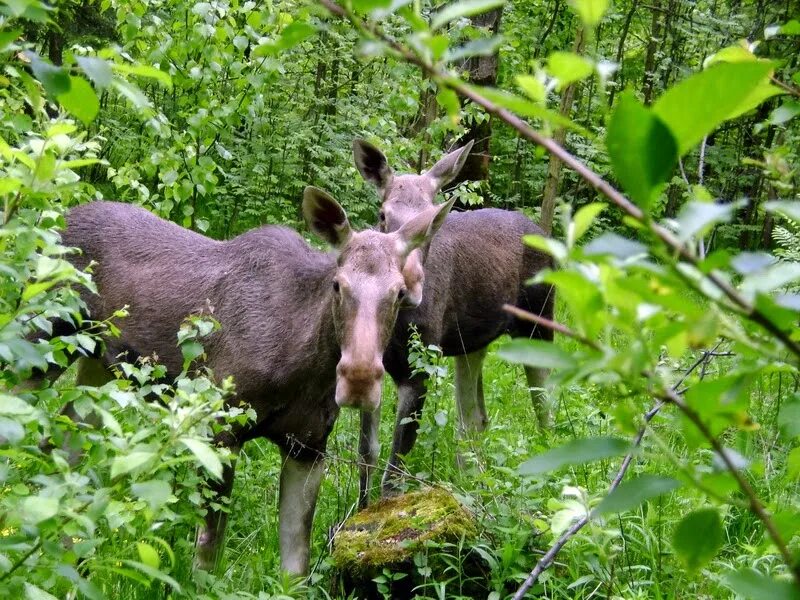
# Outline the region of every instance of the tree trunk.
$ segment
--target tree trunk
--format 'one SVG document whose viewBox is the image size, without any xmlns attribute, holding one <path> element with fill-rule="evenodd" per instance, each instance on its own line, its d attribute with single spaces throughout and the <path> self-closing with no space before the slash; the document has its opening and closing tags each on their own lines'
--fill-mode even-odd
<svg viewBox="0 0 800 600">
<path fill-rule="evenodd" d="M 651 104 L 654 89 L 655 73 L 654 74 L 656 54 L 660 42 L 662 23 L 662 19 L 661 8 L 662 0 L 652 0 L 652 9 L 651 31 L 647 46 L 644 68 L 643 85 L 643 90 L 644 102 L 647 106 Z"/>
<path fill-rule="evenodd" d="M 626 15 L 619 41 L 616 54 L 616 62 L 618 66 L 617 76 L 615 78 L 615 84 L 611 89 L 608 105 L 613 106 L 616 91 L 624 87 L 625 83 L 623 65 L 624 67 L 624 53 L 625 45 L 631 22 L 637 8 L 638 4 L 637 0 L 632 0 L 630 9 Z"/>
<path fill-rule="evenodd" d="M 543 193 L 540 224 L 547 235 L 551 234 L 556 199 L 561 178 L 562 162 L 554 155 L 550 155 L 548 173 Z M 559 111 L 561 115 L 569 118 L 576 94 L 577 85 L 573 83 L 566 88 L 562 96 Z M 582 54 L 585 47 L 585 38 L 584 31 L 581 25 L 576 36 L 573 51 L 578 54 Z M 552 137 L 559 145 L 564 145 L 566 138 L 566 130 L 562 128 L 557 128 Z"/>
<path fill-rule="evenodd" d="M 466 133 L 462 138 L 462 145 L 471 140 L 475 142 L 472 150 L 459 174 L 449 187 L 454 186 L 463 181 L 480 181 L 488 179 L 489 166 L 491 157 L 490 152 L 490 144 L 492 129 L 492 119 L 489 118 L 479 123 L 471 123 Z M 497 79 L 499 60 L 497 53 L 490 56 L 482 56 L 470 58 L 466 65 L 469 72 L 469 79 L 471 83 L 480 86 L 495 86 Z M 491 36 L 496 35 L 499 30 L 502 12 L 502 8 L 498 8 L 471 18 L 474 26 L 487 28 Z"/>
</svg>

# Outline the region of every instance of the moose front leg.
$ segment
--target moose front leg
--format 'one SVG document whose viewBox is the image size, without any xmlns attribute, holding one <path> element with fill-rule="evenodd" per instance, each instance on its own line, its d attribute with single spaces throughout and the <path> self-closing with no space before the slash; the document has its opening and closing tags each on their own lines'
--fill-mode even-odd
<svg viewBox="0 0 800 600">
<path fill-rule="evenodd" d="M 315 508 L 324 471 L 324 462 L 321 457 L 315 460 L 303 461 L 295 459 L 282 451 L 283 463 L 281 473 L 279 499 L 279 541 L 282 569 L 292 575 L 307 575 L 309 567 L 310 538 Z"/>
<path fill-rule="evenodd" d="M 412 449 L 416 441 L 426 390 L 425 385 L 426 377 L 417 375 L 409 380 L 397 382 L 397 393 L 398 397 L 396 421 L 392 448 L 387 467 L 382 480 L 382 494 L 386 496 L 396 492 L 404 473 L 403 459 Z"/>
<path fill-rule="evenodd" d="M 212 481 L 209 487 L 213 493 L 212 497 L 206 503 L 205 524 L 197 528 L 194 568 L 212 572 L 216 569 L 221 557 L 224 546 L 224 538 L 229 512 L 225 509 L 212 509 L 212 503 L 220 503 L 223 497 L 227 497 L 230 501 L 235 472 L 235 462 L 239 449 L 238 445 L 230 448 L 233 454 L 229 464 L 223 467 L 222 479 L 218 481 Z"/>
<path fill-rule="evenodd" d="M 369 496 L 372 483 L 372 476 L 376 467 L 380 451 L 379 437 L 380 417 L 380 406 L 374 412 L 361 411 L 361 425 L 359 447 L 360 462 L 359 467 L 360 476 L 359 487 L 359 508 L 365 508 L 369 502 Z"/>
</svg>

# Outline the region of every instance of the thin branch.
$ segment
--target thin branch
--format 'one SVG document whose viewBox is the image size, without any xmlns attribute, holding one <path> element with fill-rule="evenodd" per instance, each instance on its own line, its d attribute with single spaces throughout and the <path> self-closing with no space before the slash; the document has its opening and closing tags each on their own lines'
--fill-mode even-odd
<svg viewBox="0 0 800 600">
<path fill-rule="evenodd" d="M 677 407 L 693 424 L 707 441 L 736 481 L 739 488 L 746 498 L 750 509 L 762 523 L 769 537 L 778 550 L 787 566 L 790 570 L 796 582 L 800 583 L 800 564 L 795 563 L 786 543 L 752 487 L 734 463 L 730 456 L 696 411 L 686 403 L 676 390 L 684 380 L 680 380 L 673 388 L 652 391 L 651 395 L 656 398 L 663 404 L 671 404 Z M 585 344 L 582 336 L 561 325 L 559 331 Z M 546 326 L 546 320 L 534 315 L 528 314 L 523 317 Z M 640 374 L 649 381 L 655 381 L 655 376 L 649 371 L 645 370 Z M 519 318 L 523 318 L 522 314 L 528 312 L 517 308 Z M 592 342 L 589 346 L 596 349 L 596 344 Z M 694 364 L 693 369 L 702 362 Z M 559 549 L 563 546 L 565 542 L 560 544 Z M 527 589 L 531 586 L 535 578 L 531 582 Z"/>
<path fill-rule="evenodd" d="M 563 533 L 537 563 L 513 597 L 514 600 L 521 600 L 542 573 L 549 568 L 564 545 L 586 525 L 590 522 L 594 514 L 587 514 L 576 522 Z M 625 456 L 616 475 L 609 486 L 608 493 L 613 492 L 621 483 L 633 459 L 635 451 L 641 443 L 649 423 L 667 402 L 660 400 L 643 416 L 643 423 L 633 441 L 631 450 Z M 684 373 L 680 380 L 672 388 L 678 388 L 698 367 L 713 356 L 712 352 L 704 352 Z M 714 347 L 714 351 L 718 348 L 721 342 Z"/>
</svg>

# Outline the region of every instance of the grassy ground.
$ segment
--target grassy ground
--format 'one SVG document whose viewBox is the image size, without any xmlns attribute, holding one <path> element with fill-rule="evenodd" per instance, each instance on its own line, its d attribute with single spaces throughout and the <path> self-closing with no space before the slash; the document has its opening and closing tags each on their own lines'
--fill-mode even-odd
<svg viewBox="0 0 800 600">
<path fill-rule="evenodd" d="M 483 370 L 490 425 L 485 433 L 467 442 L 456 442 L 452 369 L 430 392 L 417 445 L 406 463 L 415 478 L 447 486 L 478 517 L 481 541 L 477 550 L 491 566 L 490 588 L 502 599 L 512 593 L 560 531 L 604 495 L 619 465 L 619 459 L 604 460 L 531 478 L 520 477 L 516 468 L 529 457 L 574 439 L 602 435 L 634 436 L 616 426 L 626 412 L 641 414 L 652 402 L 645 398 L 622 398 L 614 388 L 587 385 L 555 391 L 555 424 L 549 431 L 538 431 L 522 369 L 500 361 L 495 350 L 506 341 L 502 339 L 492 345 Z M 777 574 L 778 563 L 763 540 L 760 527 L 746 510 L 732 506 L 724 507 L 726 542 L 714 561 L 698 572 L 690 573 L 671 552 L 671 534 L 681 517 L 709 501 L 697 489 L 686 486 L 632 511 L 590 524 L 565 546 L 555 565 L 541 576 L 531 595 L 552 598 L 726 598 L 732 595 L 722 582 L 725 571 L 752 566 L 766 573 Z M 312 575 L 305 585 L 279 577 L 277 502 L 280 459 L 276 448 L 262 439 L 245 445 L 239 460 L 223 568 L 209 598 L 242 591 L 260 598 L 284 597 L 343 598 L 333 579 L 329 545 L 332 529 L 353 513 L 358 490 L 357 450 L 358 413 L 344 410 L 328 443 L 331 457 L 319 500 L 312 543 Z M 777 435 L 777 407 L 795 388 L 777 374 L 752 383 L 752 416 L 761 428 L 751 435 L 731 434 L 724 442 L 750 461 L 751 480 L 768 505 L 792 506 L 798 503 L 797 482 L 785 476 L 785 450 Z M 668 408 L 656 417 L 628 477 L 644 472 L 673 475 L 691 460 L 713 471 L 710 451 L 687 450 L 676 415 Z M 458 598 L 464 585 L 459 565 L 467 549 L 455 547 L 429 549 L 450 566 L 444 573 L 432 573 L 420 596 L 434 598 Z M 172 531 L 168 536 L 178 552 L 181 570 L 172 576 L 184 583 L 195 578 L 190 571 L 193 531 Z M 382 462 L 387 458 L 394 422 L 395 393 L 391 382 L 386 381 L 381 428 Z M 121 598 L 153 598 L 156 591 L 122 580 L 117 595 Z M 727 358 L 717 358 L 706 367 L 707 376 L 725 372 Z M 467 457 L 468 467 L 461 472 L 454 466 L 457 449 Z M 695 360 L 690 354 L 681 362 L 665 366 L 679 372 Z M 428 564 L 426 556 L 419 557 L 421 569 Z"/>
<path fill-rule="evenodd" d="M 560 390 L 556 397 L 556 420 L 551 431 L 538 431 L 521 369 L 504 363 L 491 351 L 483 371 L 491 424 L 482 437 L 460 448 L 470 457 L 470 466 L 462 473 L 455 468 L 456 443 L 452 377 L 448 375 L 429 395 L 419 441 L 406 464 L 415 477 L 448 485 L 479 517 L 484 542 L 481 550 L 492 564 L 492 587 L 502 597 L 512 591 L 554 539 L 553 527 L 562 528 L 588 504 L 602 497 L 619 464 L 615 459 L 562 470 L 534 479 L 520 477 L 515 470 L 527 457 L 576 438 L 608 434 L 619 435 L 614 417 L 629 406 L 634 410 L 648 405 L 647 398 L 621 400 L 606 389 L 590 386 Z M 624 597 L 643 598 L 730 597 L 730 592 L 721 583 L 722 574 L 730 568 L 756 567 L 768 573 L 777 562 L 766 550 L 759 526 L 747 511 L 729 506 L 725 512 L 726 538 L 724 548 L 706 569 L 690 574 L 672 554 L 670 541 L 673 528 L 683 515 L 707 502 L 698 490 L 686 487 L 646 504 L 639 509 L 592 524 L 567 544 L 554 567 L 543 575 L 532 592 L 554 598 Z M 273 579 L 278 564 L 276 504 L 279 456 L 267 442 L 253 442 L 245 448 L 237 476 L 224 579 L 239 590 L 290 589 Z M 331 528 L 352 514 L 358 486 L 356 446 L 358 414 L 344 411 L 330 440 L 331 459 L 318 505 L 312 550 L 315 562 L 308 590 L 293 589 L 295 595 L 340 597 L 337 589 L 331 587 L 328 542 Z M 785 480 L 782 465 L 785 451 L 776 440 L 776 405 L 790 390 L 777 376 L 753 383 L 753 417 L 763 426 L 754 436 L 726 439 L 729 446 L 754 461 L 750 469 L 762 497 L 785 505 L 797 500 L 796 484 Z M 674 414 L 667 409 L 653 421 L 653 429 L 628 476 L 644 472 L 670 474 L 691 459 L 712 467 L 710 452 L 687 452 Z M 381 430 L 382 460 L 386 459 L 393 429 L 394 391 L 387 382 Z M 428 597 L 458 597 L 459 583 L 455 567 L 444 585 L 420 591 Z M 726 359 L 720 358 L 707 367 L 708 376 L 724 371 Z M 453 548 L 440 551 L 451 554 L 455 566 L 460 552 Z M 671 451 L 679 462 L 667 459 Z"/>
</svg>

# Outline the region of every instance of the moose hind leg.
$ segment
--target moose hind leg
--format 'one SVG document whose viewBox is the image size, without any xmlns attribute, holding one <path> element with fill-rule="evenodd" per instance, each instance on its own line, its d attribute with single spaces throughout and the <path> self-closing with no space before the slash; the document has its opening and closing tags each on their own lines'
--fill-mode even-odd
<svg viewBox="0 0 800 600">
<path fill-rule="evenodd" d="M 482 366 L 487 350 L 483 349 L 470 354 L 455 357 L 455 392 L 459 423 L 459 434 L 463 436 L 470 433 L 483 431 L 486 427 L 488 420 L 483 397 L 482 380 Z"/>
<path fill-rule="evenodd" d="M 549 373 L 548 369 L 526 366 L 525 371 L 528 387 L 530 391 L 533 406 L 539 428 L 543 431 L 553 426 L 553 418 L 551 405 L 545 385 Z"/>
<path fill-rule="evenodd" d="M 324 472 L 324 462 L 321 457 L 314 460 L 300 461 L 283 452 L 283 466 L 281 472 L 279 500 L 279 541 L 282 570 L 293 575 L 307 575 L 309 567 L 310 538 L 316 504 Z"/>
<path fill-rule="evenodd" d="M 230 448 L 233 453 L 230 464 L 223 466 L 222 481 L 211 481 L 210 487 L 213 493 L 211 500 L 206 503 L 205 523 L 198 528 L 196 536 L 194 568 L 212 572 L 216 569 L 220 560 L 224 546 L 224 538 L 228 517 L 227 510 L 212 508 L 211 503 L 220 503 L 222 498 L 226 497 L 230 500 L 234 481 L 236 456 L 239 450 L 238 445 Z"/>
<path fill-rule="evenodd" d="M 380 406 L 374 412 L 361 411 L 361 425 L 359 447 L 360 460 L 359 467 L 360 478 L 359 485 L 359 509 L 368 506 L 373 474 L 376 468 L 380 450 L 379 436 L 380 420 Z"/>
<path fill-rule="evenodd" d="M 398 397 L 396 421 L 392 447 L 387 467 L 382 479 L 382 494 L 386 496 L 396 492 L 403 478 L 404 470 L 403 458 L 411 451 L 416 441 L 419 427 L 419 423 L 425 399 L 425 377 L 418 375 L 408 380 L 397 383 L 397 393 Z"/>
</svg>

